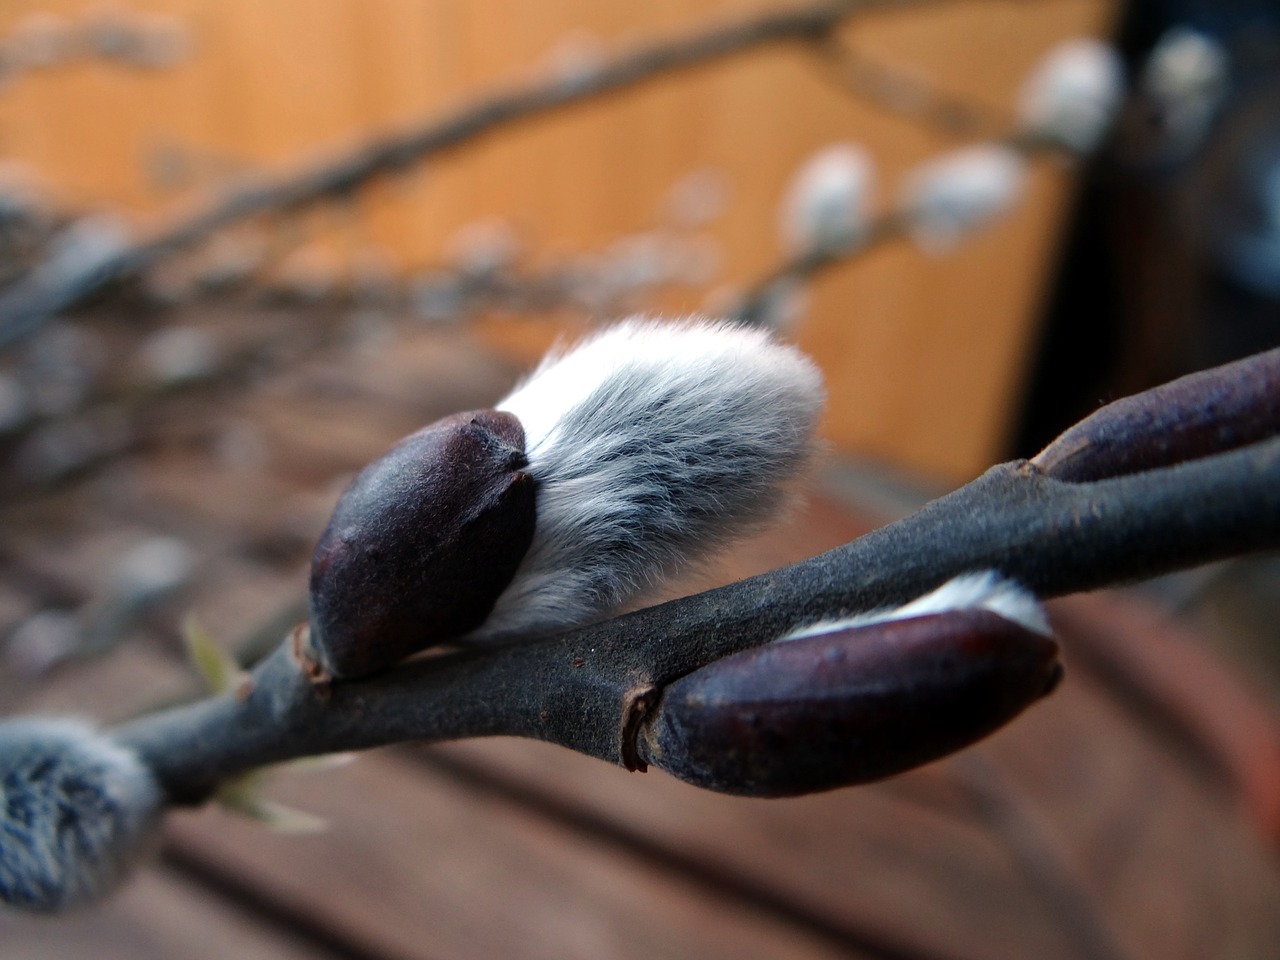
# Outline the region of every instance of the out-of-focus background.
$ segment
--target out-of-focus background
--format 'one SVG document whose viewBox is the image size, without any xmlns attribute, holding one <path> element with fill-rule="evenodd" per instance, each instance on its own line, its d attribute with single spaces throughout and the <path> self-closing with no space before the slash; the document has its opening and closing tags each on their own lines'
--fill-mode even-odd
<svg viewBox="0 0 1280 960">
<path fill-rule="evenodd" d="M 689 591 L 797 560 L 841 543 L 1014 456 L 1026 456 L 1100 402 L 1280 342 L 1280 21 L 1271 4 L 1026 0 L 892 1 L 849 13 L 824 37 L 782 37 L 467 134 L 466 129 L 538 90 L 586 90 L 631 52 L 800 8 L 791 0 L 632 4 L 477 0 L 174 0 L 105 4 L 21 1 L 0 9 L 0 712 L 60 711 L 113 720 L 197 690 L 181 641 L 189 617 L 243 660 L 270 647 L 301 614 L 309 552 L 346 480 L 400 436 L 448 412 L 491 405 L 551 343 L 626 313 L 731 313 L 742 306 L 814 355 L 828 379 L 827 460 L 793 521 L 678 586 Z M 5 957 L 608 957 L 1277 957 L 1280 931 L 1280 560 L 1257 556 L 1052 605 L 1070 676 L 1058 694 L 981 747 L 885 784 L 790 801 L 748 801 L 705 794 L 654 773 L 639 777 L 538 743 L 495 741 L 381 751 L 335 771 L 280 774 L 269 795 L 329 821 L 320 835 L 284 835 L 218 808 L 174 815 L 155 859 L 112 901 L 64 921 L 0 917 Z M 1007 141 L 1027 166 L 1003 216 L 952 239 L 886 232 L 811 272 L 790 273 L 815 154 L 868 161 L 867 218 L 894 210 L 921 166 L 962 147 Z M 1021 137 L 1027 78 L 1066 41 L 1107 38 L 1122 56 L 1127 97 L 1097 151 L 1081 156 Z M 284 202 L 344 158 L 357 167 L 387 139 L 461 117 L 456 141 L 422 159 L 410 149 L 392 171 Z M 58 312 L 26 310 L 32 298 L 77 286 L 96 289 Z M 94 272 L 132 250 L 144 267 L 98 289 Z M 227 197 L 253 197 L 256 211 L 230 216 Z"/>
</svg>

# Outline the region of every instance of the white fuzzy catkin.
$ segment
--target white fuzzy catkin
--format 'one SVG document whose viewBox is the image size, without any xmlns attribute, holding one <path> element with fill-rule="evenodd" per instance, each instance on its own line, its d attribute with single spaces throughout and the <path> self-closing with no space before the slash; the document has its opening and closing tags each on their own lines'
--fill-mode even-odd
<svg viewBox="0 0 1280 960">
<path fill-rule="evenodd" d="M 1124 93 L 1124 68 L 1120 56 L 1108 43 L 1092 38 L 1068 40 L 1053 48 L 1029 75 L 1022 88 L 1019 104 L 1019 116 L 1025 128 L 1038 135 L 1052 137 L 1070 149 L 1083 153 L 1095 149 L 1110 125 Z"/>
<path fill-rule="evenodd" d="M 525 429 L 530 472 L 538 482 L 537 521 L 532 547 L 475 639 L 542 633 L 590 622 L 605 615 L 687 563 L 697 561 L 764 521 L 786 497 L 786 488 L 812 456 L 814 429 L 824 398 L 821 374 L 801 352 L 773 340 L 767 332 L 704 319 L 665 323 L 634 318 L 595 335 L 568 352 L 549 356 L 528 380 L 496 406 L 519 417 Z"/>
<path fill-rule="evenodd" d="M 945 249 L 957 243 L 965 234 L 1003 214 L 1017 202 L 1024 192 L 1027 170 L 1026 159 L 1014 149 L 997 144 L 984 144 L 961 149 L 930 160 L 909 174 L 905 182 L 901 201 L 903 210 L 909 219 L 909 229 L 919 244 L 927 249 Z"/>
<path fill-rule="evenodd" d="M 134 754 L 82 722 L 58 719 L 24 718 L 0 722 L 0 903 L 35 912 L 59 912 L 98 899 L 117 883 L 145 850 L 162 807 L 162 792 L 149 771 Z"/>
<path fill-rule="evenodd" d="M 1003 577 L 997 571 L 982 571 L 959 575 L 934 590 L 903 605 L 830 621 L 825 621 L 801 628 L 785 636 L 783 640 L 799 639 L 846 628 L 933 615 L 955 610 L 985 609 L 1037 633 L 1047 636 L 1053 634 L 1042 606 L 1032 593 L 1014 581 Z"/>
<path fill-rule="evenodd" d="M 1221 43 L 1213 37 L 1186 26 L 1177 26 L 1164 33 L 1153 48 L 1143 69 L 1141 84 L 1146 93 L 1168 103 L 1196 99 L 1221 92 L 1229 82 L 1230 58 Z"/>
<path fill-rule="evenodd" d="M 1166 137 L 1184 151 L 1193 149 L 1208 130 L 1231 86 L 1231 59 L 1226 49 L 1216 38 L 1185 26 L 1175 26 L 1162 35 L 1151 52 L 1141 72 L 1140 86 L 1147 99 L 1158 108 Z"/>
<path fill-rule="evenodd" d="M 873 165 L 867 150 L 850 143 L 837 143 L 820 150 L 803 163 L 792 178 L 782 204 L 780 228 L 786 248 L 793 256 L 819 252 L 839 252 L 855 244 L 866 232 L 869 221 L 868 207 L 873 181 Z"/>
</svg>

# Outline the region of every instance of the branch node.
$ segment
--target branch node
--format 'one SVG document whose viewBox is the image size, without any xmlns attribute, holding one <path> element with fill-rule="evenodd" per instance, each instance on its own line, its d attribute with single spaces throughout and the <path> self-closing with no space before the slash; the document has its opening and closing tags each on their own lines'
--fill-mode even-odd
<svg viewBox="0 0 1280 960">
<path fill-rule="evenodd" d="M 246 675 L 237 684 L 234 692 L 234 696 L 237 702 L 242 704 L 247 702 L 257 687 L 251 676 Z"/>
<path fill-rule="evenodd" d="M 622 713 L 622 720 L 620 732 L 620 754 L 623 766 L 629 771 L 647 773 L 648 765 L 640 756 L 637 746 L 637 740 L 642 723 L 650 714 L 659 697 L 660 692 L 657 687 L 649 686 L 633 688 L 626 693 Z"/>
<path fill-rule="evenodd" d="M 295 625 L 289 635 L 290 650 L 296 665 L 312 685 L 318 697 L 325 700 L 330 694 L 333 677 L 321 666 L 311 643 L 309 622 L 304 620 Z"/>
</svg>

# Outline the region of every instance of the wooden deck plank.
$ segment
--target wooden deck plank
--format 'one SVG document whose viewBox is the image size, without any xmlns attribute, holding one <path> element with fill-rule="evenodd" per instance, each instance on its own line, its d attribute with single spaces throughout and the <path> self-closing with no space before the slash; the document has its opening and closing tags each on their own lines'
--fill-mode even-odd
<svg viewBox="0 0 1280 960">
<path fill-rule="evenodd" d="M 1158 956 L 1168 960 L 1269 955 L 1280 941 L 1280 874 L 1273 854 L 1241 813 L 1226 786 L 1207 780 L 1183 755 L 1136 721 L 1131 711 L 1077 671 L 1073 678 L 1067 649 L 1068 680 L 1046 706 L 1031 711 L 1004 735 L 993 739 L 987 749 L 1007 773 L 1023 803 L 1045 826 L 1069 867 L 1097 895 L 1138 956 Z"/>
<path fill-rule="evenodd" d="M 33 917 L 0 911 L 0 942 L 5 960 L 63 960 L 92 957 L 96 960 L 207 960 L 212 956 L 233 957 L 239 960 L 299 960 L 327 956 L 315 943 L 305 943 L 279 929 L 260 923 L 243 911 L 209 896 L 207 891 L 162 866 L 145 869 L 114 897 L 93 909 L 61 918 Z"/>
<path fill-rule="evenodd" d="M 0 708 L 6 714 L 29 713 L 78 716 L 106 724 L 122 721 L 161 704 L 190 696 L 197 687 L 196 679 L 178 661 L 160 656 L 146 643 L 130 640 L 98 656 L 68 662 L 45 677 L 7 687 L 7 695 Z"/>
<path fill-rule="evenodd" d="M 925 805 L 890 786 L 872 786 L 785 800 L 756 800 L 721 796 L 692 788 L 656 771 L 641 777 L 545 744 L 502 739 L 430 747 L 426 762 L 435 754 L 473 783 L 472 771 L 517 793 L 525 791 L 556 809 L 568 822 L 600 819 L 617 825 L 612 834 L 620 846 L 653 851 L 697 870 L 747 883 L 784 903 L 801 905 L 814 920 L 840 929 L 869 931 L 927 955 L 980 958 L 1072 958 L 1069 940 L 1055 930 L 1000 843 L 962 811 L 946 811 L 947 798 Z M 933 791 L 933 783 L 918 783 L 916 791 Z"/>
<path fill-rule="evenodd" d="M 514 957 L 559 960 L 577 957 L 802 958 L 852 955 L 798 928 L 754 914 L 738 902 L 596 846 L 572 830 L 386 754 L 366 756 L 350 766 L 323 774 L 281 777 L 272 793 L 280 799 L 330 819 L 329 831 L 317 836 L 284 836 L 213 809 L 171 817 L 167 837 L 184 853 L 242 877 L 249 888 L 314 917 L 381 955 L 393 957 L 480 958 Z"/>
</svg>

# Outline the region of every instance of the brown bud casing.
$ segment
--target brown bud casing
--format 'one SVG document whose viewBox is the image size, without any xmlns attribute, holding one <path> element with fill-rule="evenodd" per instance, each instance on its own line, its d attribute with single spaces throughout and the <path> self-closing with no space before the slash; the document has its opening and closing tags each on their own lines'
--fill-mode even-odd
<svg viewBox="0 0 1280 960">
<path fill-rule="evenodd" d="M 343 494 L 313 553 L 310 582 L 311 641 L 321 664 L 334 677 L 358 677 L 387 667 L 411 654 L 473 630 L 487 617 L 500 593 L 510 583 L 532 540 L 535 522 L 535 481 L 525 472 L 524 431 L 519 419 L 508 413 L 484 410 L 452 415 L 415 432 L 361 472 Z"/>
<path fill-rule="evenodd" d="M 636 746 L 643 759 L 692 784 L 725 793 L 761 797 L 789 796 L 879 780 L 939 758 L 985 737 L 1052 689 L 1062 674 L 1054 640 L 983 609 L 963 609 L 915 618 L 879 622 L 766 645 L 714 662 L 667 686 Z"/>
<path fill-rule="evenodd" d="M 1280 347 L 1225 365 L 1189 375 L 1144 392 L 1112 402 L 1068 429 L 1030 461 L 1046 475 L 1068 482 L 1089 482 L 1158 468 L 1231 450 L 1280 434 Z"/>
</svg>

